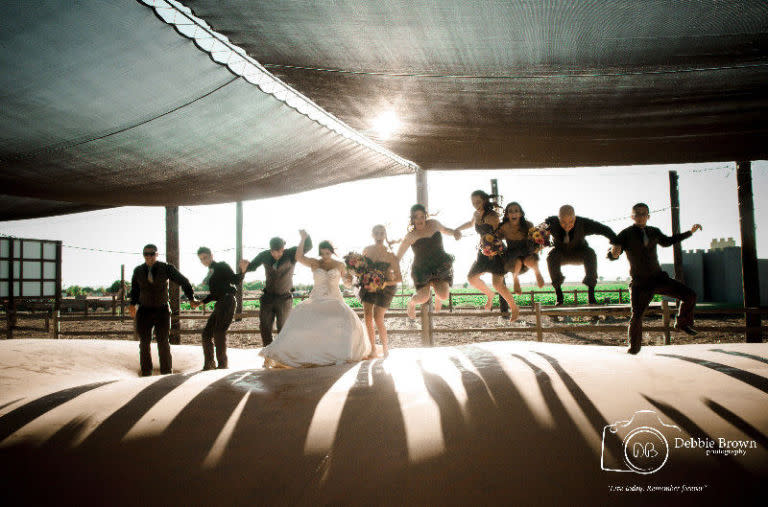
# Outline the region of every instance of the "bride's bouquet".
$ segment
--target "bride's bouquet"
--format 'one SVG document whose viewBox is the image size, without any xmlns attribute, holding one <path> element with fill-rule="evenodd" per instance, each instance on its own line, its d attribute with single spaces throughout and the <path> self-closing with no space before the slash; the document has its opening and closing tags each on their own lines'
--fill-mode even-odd
<svg viewBox="0 0 768 507">
<path fill-rule="evenodd" d="M 386 278 L 385 274 L 381 271 L 376 269 L 371 269 L 362 275 L 359 279 L 360 285 L 368 291 L 372 292 L 381 290 L 385 288 Z"/>
<path fill-rule="evenodd" d="M 528 232 L 528 239 L 532 241 L 537 247 L 537 248 L 541 248 L 551 246 L 551 236 L 548 225 L 545 221 L 544 223 L 531 227 Z"/>
<path fill-rule="evenodd" d="M 351 252 L 344 256 L 344 259 L 347 270 L 356 276 L 359 276 L 366 271 L 366 268 L 368 263 L 366 257 L 358 253 L 354 252 Z"/>
<path fill-rule="evenodd" d="M 488 257 L 493 257 L 502 254 L 504 251 L 503 241 L 492 232 L 487 232 L 480 235 L 480 250 L 482 254 Z"/>
<path fill-rule="evenodd" d="M 355 252 L 351 252 L 344 256 L 345 265 L 348 271 L 357 277 L 358 282 L 357 285 L 362 288 L 371 292 L 380 290 L 385 287 L 386 279 L 386 274 L 382 271 L 374 267 L 372 262 L 367 257 Z"/>
</svg>

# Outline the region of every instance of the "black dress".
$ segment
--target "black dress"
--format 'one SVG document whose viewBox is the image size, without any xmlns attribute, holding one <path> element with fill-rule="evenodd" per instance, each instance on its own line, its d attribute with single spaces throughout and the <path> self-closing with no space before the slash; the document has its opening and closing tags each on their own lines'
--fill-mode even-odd
<svg viewBox="0 0 768 507">
<path fill-rule="evenodd" d="M 361 301 L 368 303 L 387 309 L 389 308 L 396 292 L 396 285 L 388 285 L 381 290 L 373 291 L 369 291 L 362 287 L 360 289 L 359 296 Z M 390 269 L 390 263 L 384 262 L 375 262 L 366 257 L 368 260 L 368 265 L 374 269 L 382 272 L 386 274 Z"/>
<path fill-rule="evenodd" d="M 472 265 L 467 276 L 471 277 L 478 274 L 489 273 L 501 275 L 505 274 L 503 257 L 504 259 L 504 254 L 498 254 L 490 257 L 483 254 L 481 250 L 479 250 L 475 261 Z M 475 224 L 475 230 L 481 237 L 485 234 L 494 234 L 493 226 L 482 223 L 480 224 Z M 482 246 L 482 238 L 480 243 Z"/>
<path fill-rule="evenodd" d="M 440 231 L 436 231 L 432 236 L 418 239 L 411 246 L 414 253 L 414 259 L 411 271 L 411 275 L 417 290 L 425 286 L 434 281 L 443 281 L 451 285 L 453 281 L 453 272 L 452 265 L 454 258 L 445 252 L 443 246 L 442 235 Z"/>
<path fill-rule="evenodd" d="M 506 249 L 504 257 L 504 268 L 506 272 L 514 272 L 514 267 L 517 259 L 523 260 L 527 257 L 532 256 L 538 261 L 538 254 L 536 254 L 536 245 L 533 240 L 527 238 L 514 240 L 506 239 Z M 520 273 L 526 272 L 529 268 L 522 262 Z M 532 227 L 532 223 L 528 222 L 526 228 Z"/>
</svg>

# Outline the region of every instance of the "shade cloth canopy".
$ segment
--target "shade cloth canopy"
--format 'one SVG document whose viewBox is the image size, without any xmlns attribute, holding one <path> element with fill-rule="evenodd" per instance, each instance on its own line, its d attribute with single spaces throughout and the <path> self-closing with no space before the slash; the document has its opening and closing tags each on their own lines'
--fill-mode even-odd
<svg viewBox="0 0 768 507">
<path fill-rule="evenodd" d="M 763 0 L 606 1 L 512 0 L 469 2 L 462 0 L 303 1 L 185 0 L 184 5 L 170 0 L 91 0 L 75 4 L 38 0 L 2 6 L 0 22 L 0 180 L 0 219 L 38 216 L 102 206 L 200 204 L 281 195 L 366 177 L 408 173 L 417 165 L 425 169 L 523 168 L 768 159 L 768 87 L 768 3 Z M 382 113 L 393 113 L 400 125 L 387 138 L 372 128 Z"/>
<path fill-rule="evenodd" d="M 381 0 L 376 2 L 295 0 L 275 2 L 183 0 L 191 9 L 280 78 L 356 129 L 366 131 L 381 110 L 393 109 L 402 123 L 399 133 L 381 143 L 426 169 L 473 168 L 503 168 L 695 162 L 762 159 L 768 155 L 768 124 L 764 121 L 768 102 L 768 3 L 764 0 L 609 0 L 600 2 L 581 0 Z"/>
<path fill-rule="evenodd" d="M 0 219 L 23 218 L 121 205 L 167 205 L 216 203 L 288 194 L 362 178 L 413 172 L 414 165 L 376 145 L 277 80 L 251 59 L 180 7 L 160 2 L 137 2 L 93 0 L 73 5 L 65 2 L 39 1 L 4 4 L 0 21 L 0 177 Z"/>
</svg>

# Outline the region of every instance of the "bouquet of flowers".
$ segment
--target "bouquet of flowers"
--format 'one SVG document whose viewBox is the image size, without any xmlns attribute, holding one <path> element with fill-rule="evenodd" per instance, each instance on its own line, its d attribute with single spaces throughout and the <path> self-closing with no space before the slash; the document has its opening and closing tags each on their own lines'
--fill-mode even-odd
<svg viewBox="0 0 768 507">
<path fill-rule="evenodd" d="M 378 291 L 384 289 L 386 280 L 386 275 L 381 271 L 376 269 L 372 269 L 362 274 L 359 278 L 359 282 L 362 287 L 369 291 Z"/>
<path fill-rule="evenodd" d="M 541 224 L 531 227 L 528 232 L 528 239 L 532 241 L 537 247 L 537 248 L 541 248 L 551 246 L 551 236 L 548 225 L 545 223 L 541 223 Z"/>
<path fill-rule="evenodd" d="M 502 240 L 493 233 L 487 232 L 482 234 L 481 233 L 480 250 L 482 254 L 488 257 L 493 257 L 502 254 L 504 251 L 504 246 Z"/>
<path fill-rule="evenodd" d="M 345 265 L 348 271 L 354 275 L 359 276 L 366 271 L 367 266 L 368 262 L 366 257 L 358 253 L 354 252 L 351 252 L 344 256 Z"/>
<path fill-rule="evenodd" d="M 357 277 L 358 281 L 357 285 L 370 291 L 377 291 L 385 288 L 386 274 L 380 270 L 374 268 L 370 259 L 356 252 L 351 252 L 343 257 L 348 271 Z"/>
</svg>

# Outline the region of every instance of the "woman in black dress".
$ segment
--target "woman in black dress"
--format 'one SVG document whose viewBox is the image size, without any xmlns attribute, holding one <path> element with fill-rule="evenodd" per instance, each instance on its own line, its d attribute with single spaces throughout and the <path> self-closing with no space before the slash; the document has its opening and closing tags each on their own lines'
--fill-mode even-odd
<svg viewBox="0 0 768 507">
<path fill-rule="evenodd" d="M 511 320 L 516 320 L 519 314 L 519 310 L 513 297 L 504 283 L 504 251 L 501 240 L 497 238 L 497 230 L 500 224 L 499 216 L 495 210 L 496 206 L 491 201 L 491 196 L 481 190 L 476 190 L 471 195 L 471 201 L 475 211 L 471 220 L 456 229 L 460 231 L 474 225 L 476 231 L 480 237 L 476 261 L 472 265 L 468 274 L 468 282 L 474 287 L 487 296 L 485 310 L 491 310 L 493 303 L 493 292 L 480 277 L 483 273 L 492 273 L 492 285 L 496 290 L 507 302 Z"/>
<path fill-rule="evenodd" d="M 511 202 L 505 207 L 504 217 L 499 229 L 501 237 L 505 239 L 507 243 L 504 264 L 505 271 L 513 273 L 514 280 L 513 291 L 518 294 L 522 293 L 518 276 L 529 268 L 534 271 L 538 288 L 544 287 L 544 280 L 540 272 L 538 264 L 539 260 L 538 252 L 542 249 L 529 238 L 529 230 L 533 227 L 532 223 L 526 220 L 524 212 L 518 202 Z"/>
<path fill-rule="evenodd" d="M 414 258 L 411 270 L 411 274 L 416 290 L 408 303 L 407 310 L 409 317 L 415 318 L 415 306 L 427 302 L 431 295 L 430 286 L 435 290 L 435 309 L 439 311 L 443 301 L 449 297 L 449 290 L 453 280 L 453 257 L 443 250 L 442 234 L 450 235 L 458 240 L 461 236 L 460 231 L 447 228 L 436 220 L 428 218 L 424 205 L 416 204 L 411 209 L 409 231 L 403 240 L 397 254 L 398 263 L 410 246 L 413 250 Z"/>
<path fill-rule="evenodd" d="M 366 247 L 362 254 L 367 260 L 367 264 L 370 268 L 385 274 L 384 287 L 361 286 L 359 295 L 363 305 L 365 322 L 371 346 L 371 353 L 369 358 L 377 357 L 374 328 L 374 322 L 380 338 L 384 357 L 388 357 L 388 341 L 387 332 L 384 322 L 385 313 L 389 308 L 396 291 L 396 286 L 402 279 L 398 259 L 390 248 L 391 243 L 387 239 L 386 228 L 382 225 L 375 225 L 372 230 L 372 235 L 375 243 Z"/>
</svg>

